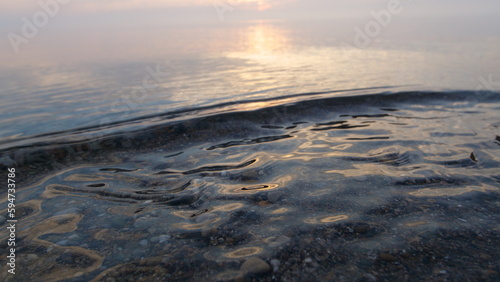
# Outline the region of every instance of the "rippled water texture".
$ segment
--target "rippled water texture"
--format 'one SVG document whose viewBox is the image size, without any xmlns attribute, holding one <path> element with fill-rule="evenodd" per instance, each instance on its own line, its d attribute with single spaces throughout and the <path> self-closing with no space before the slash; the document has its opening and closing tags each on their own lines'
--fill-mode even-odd
<svg viewBox="0 0 500 282">
<path fill-rule="evenodd" d="M 37 135 L 107 124 L 175 111 L 218 105 L 223 103 L 274 98 L 299 93 L 393 86 L 405 86 L 395 90 L 499 90 L 498 70 L 500 37 L 497 31 L 498 21 L 487 18 L 468 20 L 477 24 L 464 24 L 461 17 L 445 26 L 439 18 L 428 30 L 420 24 L 431 19 L 399 22 L 393 25 L 368 46 L 356 48 L 353 42 L 354 34 L 353 27 L 365 25 L 366 20 L 302 22 L 261 21 L 237 24 L 228 22 L 203 26 L 171 26 L 157 25 L 120 28 L 106 27 L 79 29 L 67 28 L 47 29 L 40 39 L 32 40 L 18 56 L 13 56 L 11 49 L 0 52 L 0 100 L 0 148 L 14 146 L 21 139 L 29 139 Z M 449 26 L 454 28 L 450 31 L 439 30 Z M 426 31 L 415 30 L 416 26 Z"/>
<path fill-rule="evenodd" d="M 274 269 L 259 278 L 323 280 L 390 279 L 405 277 L 422 278 L 432 275 L 452 280 L 473 279 L 498 279 L 500 244 L 498 220 L 500 176 L 499 93 L 444 93 L 408 93 L 367 95 L 355 97 L 313 99 L 243 111 L 236 111 L 165 123 L 129 134 L 108 136 L 92 143 L 79 161 L 65 162 L 55 154 L 65 148 L 38 146 L 49 165 L 60 164 L 41 180 L 17 191 L 19 230 L 18 260 L 23 262 L 15 279 L 19 281 L 65 279 L 105 281 L 109 278 L 151 281 L 155 279 L 229 280 L 244 276 L 248 266 L 241 266 L 249 257 L 259 257 Z M 7 232 L 3 227 L 0 234 L 3 249 Z M 19 174 L 29 174 L 29 166 L 25 167 Z M 0 263 L 5 266 L 5 257 L 1 256 Z"/>
</svg>

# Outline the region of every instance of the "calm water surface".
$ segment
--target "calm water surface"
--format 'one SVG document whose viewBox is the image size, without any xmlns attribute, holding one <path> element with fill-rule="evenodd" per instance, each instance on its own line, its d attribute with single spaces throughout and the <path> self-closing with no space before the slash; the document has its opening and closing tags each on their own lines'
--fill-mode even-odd
<svg viewBox="0 0 500 282">
<path fill-rule="evenodd" d="M 0 276 L 21 282 L 35 279 L 73 281 L 158 280 L 229 281 L 252 277 L 268 281 L 305 279 L 364 281 L 405 279 L 499 279 L 500 148 L 498 75 L 500 34 L 480 31 L 482 22 L 466 31 L 453 33 L 440 25 L 432 32 L 423 33 L 403 21 L 400 29 L 389 29 L 364 48 L 353 48 L 353 25 L 364 26 L 366 20 L 345 22 L 308 22 L 252 21 L 235 24 L 189 25 L 105 30 L 79 27 L 47 30 L 45 36 L 35 39 L 13 60 L 2 57 L 0 100 L 0 158 L 2 167 L 17 164 L 17 173 L 23 181 L 16 194 L 19 273 L 14 277 Z M 260 276 L 244 261 L 256 256 L 264 270 Z M 0 229 L 1 246 L 6 248 L 7 229 Z"/>
<path fill-rule="evenodd" d="M 408 30 L 414 23 L 405 23 L 401 29 L 388 29 L 364 48 L 355 48 L 353 26 L 363 27 L 367 20 L 305 22 L 253 21 L 234 24 L 225 23 L 205 25 L 155 26 L 119 28 L 79 27 L 55 28 L 32 40 L 16 55 L 7 48 L 0 78 L 2 83 L 0 113 L 1 125 L 0 140 L 3 148 L 15 146 L 15 141 L 41 134 L 124 121 L 139 117 L 236 101 L 243 101 L 312 92 L 379 87 L 393 87 L 390 91 L 407 90 L 497 90 L 499 53 L 496 48 L 500 42 L 499 34 L 471 31 L 455 34 L 454 29 L 423 33 L 415 28 Z M 478 21 L 484 25 L 492 24 L 489 20 Z"/>
</svg>

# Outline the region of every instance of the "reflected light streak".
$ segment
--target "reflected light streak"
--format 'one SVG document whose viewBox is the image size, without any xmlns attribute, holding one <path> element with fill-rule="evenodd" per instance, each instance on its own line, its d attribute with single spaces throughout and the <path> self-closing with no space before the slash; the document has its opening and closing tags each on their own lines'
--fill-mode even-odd
<svg viewBox="0 0 500 282">
<path fill-rule="evenodd" d="M 286 35 L 285 31 L 278 28 L 267 25 L 263 23 L 253 26 L 249 27 L 246 33 L 246 41 L 244 46 L 248 46 L 244 52 L 248 54 L 260 54 L 258 55 L 271 54 L 288 49 L 289 45 L 289 39 Z"/>
</svg>

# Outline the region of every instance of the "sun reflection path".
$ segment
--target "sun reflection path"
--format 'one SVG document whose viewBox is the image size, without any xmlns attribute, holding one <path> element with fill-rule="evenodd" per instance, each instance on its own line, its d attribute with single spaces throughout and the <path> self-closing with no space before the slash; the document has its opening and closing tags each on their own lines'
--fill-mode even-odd
<svg viewBox="0 0 500 282">
<path fill-rule="evenodd" d="M 285 30 L 272 26 L 268 25 L 263 22 L 259 23 L 259 24 L 248 27 L 246 34 L 245 40 L 246 40 L 245 44 L 247 48 L 244 52 L 252 54 L 257 54 L 261 55 L 270 54 L 288 49 L 290 45 L 289 39 L 287 35 Z"/>
</svg>

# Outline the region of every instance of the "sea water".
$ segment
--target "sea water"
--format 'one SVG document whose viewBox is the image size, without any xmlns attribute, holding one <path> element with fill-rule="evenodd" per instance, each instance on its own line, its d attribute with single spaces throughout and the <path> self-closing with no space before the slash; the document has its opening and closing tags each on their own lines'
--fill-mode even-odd
<svg viewBox="0 0 500 282">
<path fill-rule="evenodd" d="M 43 41 L 31 43 L 45 52 L 11 61 L 1 69 L 0 156 L 2 168 L 14 167 L 21 182 L 16 190 L 17 250 L 18 273 L 13 277 L 2 271 L 2 277 L 22 281 L 37 279 L 86 281 L 143 280 L 234 280 L 252 278 L 267 280 L 362 280 L 407 278 L 498 279 L 498 236 L 500 137 L 498 70 L 498 34 L 453 34 L 446 38 L 415 33 L 407 38 L 389 35 L 374 39 L 362 49 L 353 45 L 354 32 L 339 33 L 324 22 L 315 24 L 251 21 L 236 25 L 188 26 L 135 31 L 98 31 L 63 37 L 62 46 Z M 1 243 L 7 250 L 8 223 L 2 219 Z M 102 49 L 85 48 L 89 41 L 104 37 Z M 8 258 L 1 256 L 0 261 L 4 267 Z M 252 256 L 260 259 L 245 264 Z M 60 35 L 48 32 L 49 39 Z M 2 205 L 8 202 L 6 193 Z"/>
</svg>

